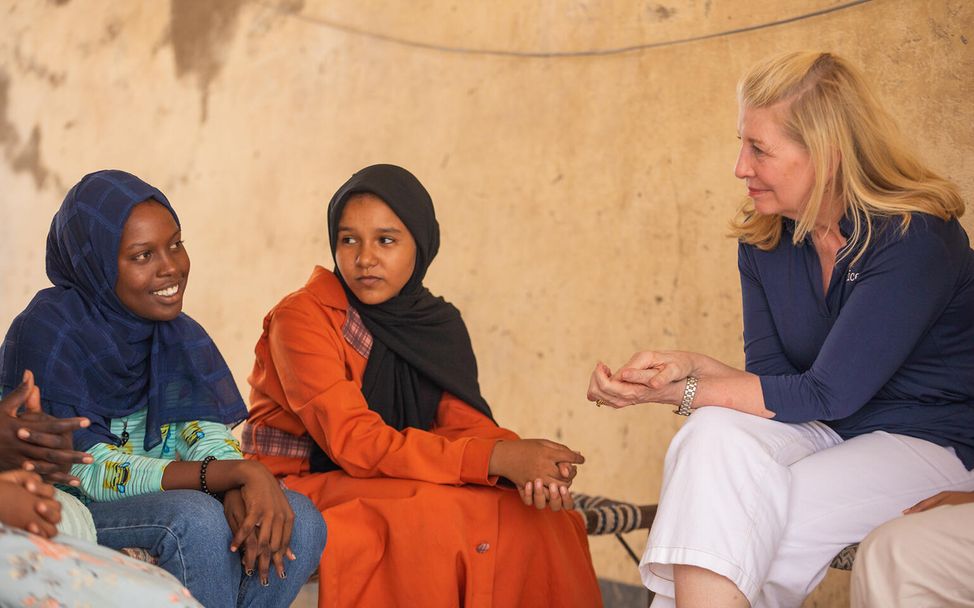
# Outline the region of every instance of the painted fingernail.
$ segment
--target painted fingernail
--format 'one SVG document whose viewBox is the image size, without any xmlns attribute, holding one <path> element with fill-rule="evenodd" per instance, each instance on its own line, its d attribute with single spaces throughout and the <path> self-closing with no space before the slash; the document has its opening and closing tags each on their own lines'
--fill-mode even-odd
<svg viewBox="0 0 974 608">
<path fill-rule="evenodd" d="M 252 569 L 246 569 L 245 572 L 246 576 L 250 577 L 251 576 L 254 574 L 254 570 Z"/>
<path fill-rule="evenodd" d="M 268 587 L 269 585 L 269 580 L 265 578 L 262 578 L 260 582 L 260 584 L 264 587 Z"/>
<path fill-rule="evenodd" d="M 285 579 L 287 578 L 287 574 L 286 571 L 281 571 L 279 575 L 281 579 Z"/>
</svg>

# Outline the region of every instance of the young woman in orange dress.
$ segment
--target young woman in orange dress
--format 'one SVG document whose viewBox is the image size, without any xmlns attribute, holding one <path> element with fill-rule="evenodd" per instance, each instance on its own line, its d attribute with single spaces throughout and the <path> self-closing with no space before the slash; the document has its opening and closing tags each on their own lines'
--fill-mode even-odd
<svg viewBox="0 0 974 608">
<path fill-rule="evenodd" d="M 329 237 L 336 273 L 317 266 L 304 287 L 286 297 L 266 316 L 253 370 L 250 419 L 244 431 L 244 452 L 268 466 L 289 488 L 309 496 L 320 509 L 329 527 L 329 542 L 320 563 L 319 607 L 360 606 L 601 606 L 583 520 L 573 509 L 569 487 L 582 456 L 562 445 L 542 439 L 523 439 L 496 424 L 478 386 L 476 362 L 460 311 L 422 286 L 424 276 L 439 247 L 439 230 L 429 193 L 410 172 L 392 165 L 374 165 L 358 172 L 335 194 L 328 208 Z"/>
</svg>

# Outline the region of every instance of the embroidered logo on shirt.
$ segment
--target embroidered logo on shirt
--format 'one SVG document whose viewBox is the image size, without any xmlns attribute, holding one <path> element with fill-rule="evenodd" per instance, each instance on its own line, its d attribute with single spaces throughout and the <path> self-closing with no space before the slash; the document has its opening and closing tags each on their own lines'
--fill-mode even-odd
<svg viewBox="0 0 974 608">
<path fill-rule="evenodd" d="M 853 282 L 857 280 L 859 278 L 860 274 L 859 272 L 854 272 L 850 270 L 850 271 L 847 272 L 846 282 Z"/>
</svg>

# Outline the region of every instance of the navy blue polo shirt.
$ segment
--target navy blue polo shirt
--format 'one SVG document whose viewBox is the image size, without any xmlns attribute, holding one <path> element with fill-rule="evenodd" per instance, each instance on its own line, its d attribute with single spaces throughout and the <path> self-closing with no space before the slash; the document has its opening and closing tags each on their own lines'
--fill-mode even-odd
<svg viewBox="0 0 974 608">
<path fill-rule="evenodd" d="M 742 244 L 739 249 L 739 268 L 742 281 L 746 370 L 760 376 L 766 407 L 776 413 L 775 420 L 786 422 L 824 421 L 844 439 L 879 430 L 916 437 L 953 448 L 966 467 L 974 470 L 974 256 L 967 234 L 957 220 L 946 221 L 916 212 L 905 234 L 900 232 L 900 220 L 876 220 L 874 241 L 860 260 L 850 266 L 855 251 L 835 265 L 827 294 L 823 292 L 821 267 L 810 236 L 796 246 L 792 241 L 794 222 L 785 218 L 781 243 L 771 252 Z M 845 218 L 839 228 L 847 238 L 852 224 Z"/>
</svg>

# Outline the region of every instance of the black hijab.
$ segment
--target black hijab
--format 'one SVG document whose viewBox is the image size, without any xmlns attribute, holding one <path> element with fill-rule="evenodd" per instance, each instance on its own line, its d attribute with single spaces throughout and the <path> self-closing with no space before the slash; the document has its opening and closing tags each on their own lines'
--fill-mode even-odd
<svg viewBox="0 0 974 608">
<path fill-rule="evenodd" d="M 353 175 L 332 198 L 328 210 L 329 242 L 335 259 L 338 225 L 347 202 L 354 194 L 371 193 L 385 202 L 407 227 L 416 242 L 416 259 L 413 274 L 398 295 L 383 303 L 371 305 L 361 303 L 346 284 L 337 267 L 335 273 L 342 285 L 350 303 L 360 314 L 365 325 L 373 335 L 373 344 L 363 378 L 363 393 L 370 409 L 378 413 L 387 424 L 399 430 L 412 427 L 427 430 L 432 427 L 443 391 L 449 392 L 492 419 L 491 409 L 480 393 L 476 361 L 468 333 L 458 309 L 440 297 L 433 296 L 423 285 L 423 278 L 439 247 L 439 229 L 430 195 L 415 176 L 399 166 L 381 164 L 364 168 Z M 320 451 L 312 457 L 312 470 L 334 470 L 338 468 Z"/>
</svg>

